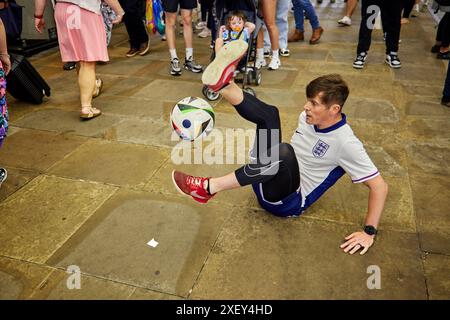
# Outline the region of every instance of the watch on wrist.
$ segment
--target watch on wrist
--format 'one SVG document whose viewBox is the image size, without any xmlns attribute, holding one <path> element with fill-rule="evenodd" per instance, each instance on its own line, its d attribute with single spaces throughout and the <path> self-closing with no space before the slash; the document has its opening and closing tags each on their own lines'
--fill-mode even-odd
<svg viewBox="0 0 450 320">
<path fill-rule="evenodd" d="M 374 226 L 368 225 L 367 224 L 364 228 L 364 232 L 369 235 L 375 235 L 377 234 L 377 230 Z"/>
</svg>

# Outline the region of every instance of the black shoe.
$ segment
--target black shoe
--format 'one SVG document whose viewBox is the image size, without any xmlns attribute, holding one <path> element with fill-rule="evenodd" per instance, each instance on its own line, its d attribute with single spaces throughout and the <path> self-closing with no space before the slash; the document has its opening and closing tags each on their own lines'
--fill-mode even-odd
<svg viewBox="0 0 450 320">
<path fill-rule="evenodd" d="M 447 107 L 450 107 L 450 97 L 443 97 L 441 101 L 441 104 Z"/>
<path fill-rule="evenodd" d="M 63 66 L 63 70 L 69 71 L 75 69 L 76 67 L 76 62 L 66 62 Z"/>
<path fill-rule="evenodd" d="M 203 71 L 203 67 L 195 62 L 195 60 L 191 57 L 186 59 L 185 58 L 184 68 L 187 70 L 191 71 L 195 73 L 200 73 Z"/>
<path fill-rule="evenodd" d="M 440 51 L 440 47 L 442 46 L 438 45 L 433 45 L 430 51 L 432 52 L 430 53 L 439 53 Z"/>
<path fill-rule="evenodd" d="M 392 68 L 397 69 L 397 68 L 401 68 L 401 63 L 396 52 L 392 52 L 388 54 L 387 53 L 385 62 Z"/>
<path fill-rule="evenodd" d="M 448 51 L 444 53 L 439 52 L 437 55 L 437 59 L 450 60 L 450 51 Z"/>
<path fill-rule="evenodd" d="M 364 67 L 367 56 L 367 52 L 360 52 L 362 53 L 358 53 L 356 58 L 353 63 L 353 67 L 357 69 L 363 69 Z"/>
<path fill-rule="evenodd" d="M 179 59 L 177 58 L 175 58 L 171 60 L 170 70 L 170 74 L 174 76 L 178 76 L 181 75 L 182 71 L 180 66 L 179 63 Z"/>
<path fill-rule="evenodd" d="M 7 170 L 4 168 L 0 168 L 0 188 L 2 184 L 6 179 L 7 177 Z"/>
</svg>

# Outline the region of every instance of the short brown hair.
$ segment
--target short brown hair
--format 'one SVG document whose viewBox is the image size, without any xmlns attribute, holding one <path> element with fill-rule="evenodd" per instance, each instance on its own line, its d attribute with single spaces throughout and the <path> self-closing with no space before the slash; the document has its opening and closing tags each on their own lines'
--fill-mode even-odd
<svg viewBox="0 0 450 320">
<path fill-rule="evenodd" d="M 306 90 L 306 96 L 309 98 L 313 98 L 320 94 L 320 98 L 323 104 L 330 106 L 335 103 L 341 106 L 341 110 L 349 94 L 349 89 L 346 83 L 339 74 L 329 74 L 317 78 L 313 80 L 307 85 Z"/>
<path fill-rule="evenodd" d="M 232 10 L 234 11 L 229 12 L 227 20 L 227 25 L 229 28 L 231 20 L 233 17 L 237 17 L 243 20 L 244 24 L 248 21 L 247 20 L 245 15 L 242 11 L 236 10 Z"/>
</svg>

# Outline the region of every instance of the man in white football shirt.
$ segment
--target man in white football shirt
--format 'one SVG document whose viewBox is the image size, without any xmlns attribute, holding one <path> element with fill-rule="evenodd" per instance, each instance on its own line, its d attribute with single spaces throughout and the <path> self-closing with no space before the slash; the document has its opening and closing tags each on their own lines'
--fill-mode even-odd
<svg viewBox="0 0 450 320">
<path fill-rule="evenodd" d="M 364 255 L 373 243 L 388 191 L 388 187 L 366 152 L 362 144 L 346 122 L 346 116 L 341 111 L 349 93 L 347 85 L 339 75 L 333 74 L 320 77 L 309 83 L 306 89 L 307 101 L 299 117 L 299 125 L 291 140 L 291 144 L 281 142 L 281 129 L 278 109 L 259 100 L 255 97 L 241 90 L 234 82 L 224 83 L 220 91 L 223 97 L 233 105 L 241 116 L 257 125 L 257 131 L 255 145 L 251 155 L 253 159 L 250 163 L 223 177 L 211 178 L 195 177 L 173 170 L 172 178 L 177 190 L 201 203 L 206 203 L 218 192 L 248 185 L 252 186 L 260 204 L 264 209 L 279 217 L 298 216 L 312 204 L 345 173 L 349 174 L 354 183 L 364 183 L 369 189 L 368 210 L 363 230 L 355 232 L 345 238 L 346 242 L 341 245 L 344 252 L 352 254 L 361 249 L 360 253 Z"/>
</svg>

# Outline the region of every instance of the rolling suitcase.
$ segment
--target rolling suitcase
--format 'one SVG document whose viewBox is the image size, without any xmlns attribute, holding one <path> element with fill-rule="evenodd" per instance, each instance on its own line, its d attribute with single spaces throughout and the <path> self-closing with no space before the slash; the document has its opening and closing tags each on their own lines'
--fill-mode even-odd
<svg viewBox="0 0 450 320">
<path fill-rule="evenodd" d="M 7 90 L 14 98 L 36 104 L 42 103 L 44 96 L 50 96 L 50 87 L 46 82 L 26 58 L 20 55 L 11 55 L 11 63 L 12 65 L 11 70 L 7 77 Z"/>
</svg>

